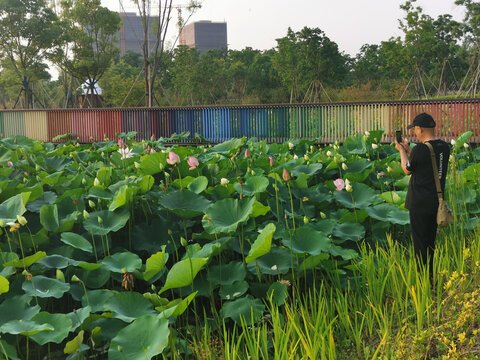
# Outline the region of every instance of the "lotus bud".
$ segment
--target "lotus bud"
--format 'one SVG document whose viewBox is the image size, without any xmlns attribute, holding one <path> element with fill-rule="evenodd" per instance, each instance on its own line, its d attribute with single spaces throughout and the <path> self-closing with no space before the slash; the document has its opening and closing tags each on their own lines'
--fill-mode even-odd
<svg viewBox="0 0 480 360">
<path fill-rule="evenodd" d="M 309 222 L 309 221 L 308 217 L 304 216 L 303 219 L 304 224 L 308 224 Z"/>
<path fill-rule="evenodd" d="M 77 275 L 73 275 L 71 279 L 71 281 L 77 282 L 81 282 L 81 281 L 78 277 Z"/>
<path fill-rule="evenodd" d="M 331 157 L 332 155 L 332 153 L 329 149 L 326 154 L 328 156 L 326 157 Z"/>
<path fill-rule="evenodd" d="M 371 143 L 373 144 L 371 145 L 373 150 L 376 150 L 378 147 L 379 146 L 375 143 Z"/>
<path fill-rule="evenodd" d="M 40 171 L 41 169 L 40 165 L 38 164 L 36 164 L 35 167 L 36 171 Z"/>
<path fill-rule="evenodd" d="M 387 169 L 386 169 L 388 173 L 391 173 L 392 169 L 391 167 L 387 166 Z"/>
<path fill-rule="evenodd" d="M 254 170 L 252 169 L 251 171 L 251 175 L 254 176 L 255 174 Z"/>
<path fill-rule="evenodd" d="M 353 190 L 352 186 L 349 181 L 350 180 L 346 179 L 345 184 L 345 188 L 347 192 L 352 192 Z"/>
<path fill-rule="evenodd" d="M 309 159 L 309 158 L 308 154 L 306 154 L 305 153 L 304 158 L 307 162 Z"/>
<path fill-rule="evenodd" d="M 192 156 L 189 156 L 187 162 L 190 167 L 189 170 L 191 171 L 195 169 L 199 164 L 198 159 Z"/>
<path fill-rule="evenodd" d="M 278 268 L 278 266 L 277 265 L 273 265 L 271 268 L 271 270 L 272 270 L 276 271 Z"/>
<path fill-rule="evenodd" d="M 312 154 L 314 150 L 314 146 L 312 144 L 310 147 L 310 151 Z"/>
<path fill-rule="evenodd" d="M 289 181 L 291 178 L 291 177 L 288 171 L 287 171 L 284 167 L 282 176 L 285 181 Z"/>
<path fill-rule="evenodd" d="M 172 230 L 170 229 L 168 229 L 167 232 L 170 237 L 172 234 Z"/>
<path fill-rule="evenodd" d="M 339 148 L 339 146 L 335 144 L 333 146 L 334 150 L 338 150 Z"/>
<path fill-rule="evenodd" d="M 451 154 L 449 158 L 449 160 L 452 164 L 455 160 L 455 158 L 453 154 Z"/>
<path fill-rule="evenodd" d="M 306 202 L 310 200 L 309 199 L 308 197 L 303 197 L 302 200 L 302 202 Z"/>
<path fill-rule="evenodd" d="M 229 182 L 229 180 L 225 178 L 221 178 L 220 183 L 222 186 L 226 186 Z"/>
<path fill-rule="evenodd" d="M 159 165 L 159 170 L 162 171 L 163 171 L 164 167 L 164 166 L 161 162 Z"/>
<path fill-rule="evenodd" d="M 176 165 L 180 163 L 180 157 L 175 153 L 171 151 L 170 151 L 168 155 L 167 163 L 171 165 Z"/>
<path fill-rule="evenodd" d="M 320 212 L 320 215 L 322 219 L 326 219 L 326 214 L 324 212 Z"/>
<path fill-rule="evenodd" d="M 63 273 L 60 269 L 56 269 L 56 279 L 61 281 L 64 282 L 65 282 L 65 278 Z"/>
<path fill-rule="evenodd" d="M 5 226 L 6 228 L 6 224 L 4 220 L 2 219 L 0 219 L 0 227 L 4 228 Z"/>
<path fill-rule="evenodd" d="M 298 156 L 295 154 L 294 153 L 293 159 L 296 160 L 298 159 Z"/>
<path fill-rule="evenodd" d="M 469 144 L 468 143 L 464 143 L 464 145 L 463 145 L 465 149 L 468 149 L 469 148 Z"/>
<path fill-rule="evenodd" d="M 251 155 L 249 149 L 248 148 L 246 149 L 244 154 L 245 158 L 249 158 Z"/>
<path fill-rule="evenodd" d="M 217 153 L 216 156 L 217 159 L 220 159 L 220 154 Z"/>
<path fill-rule="evenodd" d="M 167 172 L 165 172 L 164 175 L 167 180 L 170 176 L 171 175 Z"/>
<path fill-rule="evenodd" d="M 345 172 L 348 168 L 348 166 L 344 163 L 342 163 L 342 168 Z"/>
<path fill-rule="evenodd" d="M 17 220 L 19 224 L 20 222 L 20 225 L 25 226 L 27 223 L 27 221 L 25 217 L 20 215 L 17 215 Z"/>
<path fill-rule="evenodd" d="M 95 202 L 91 201 L 93 200 L 88 200 L 88 203 L 91 208 L 95 208 L 96 205 Z"/>
<path fill-rule="evenodd" d="M 103 224 L 103 219 L 99 216 L 98 215 L 97 220 L 99 224 Z"/>
<path fill-rule="evenodd" d="M 86 184 L 86 179 L 84 178 L 83 177 L 81 182 L 83 186 L 84 185 Z"/>
<path fill-rule="evenodd" d="M 85 210 L 83 210 L 83 215 L 84 219 L 89 219 L 90 217 L 89 213 Z"/>
<path fill-rule="evenodd" d="M 181 245 L 185 247 L 187 246 L 187 242 L 185 238 L 183 237 L 181 237 L 180 240 Z"/>
<path fill-rule="evenodd" d="M 134 166 L 136 169 L 140 169 L 141 167 L 141 166 L 138 162 L 134 162 Z"/>
<path fill-rule="evenodd" d="M 7 165 L 10 169 L 13 165 L 13 162 L 9 161 L 8 160 Z"/>
<path fill-rule="evenodd" d="M 288 142 L 288 145 L 289 149 L 293 149 L 294 148 L 294 144 L 290 142 Z"/>
<path fill-rule="evenodd" d="M 96 186 L 94 187 L 100 186 L 100 182 L 97 177 L 95 177 L 93 185 Z"/>
<path fill-rule="evenodd" d="M 153 283 L 151 286 L 152 291 L 156 292 L 156 287 Z"/>
<path fill-rule="evenodd" d="M 117 351 L 119 352 L 123 352 L 123 350 L 122 346 L 118 345 L 117 347 Z"/>
<path fill-rule="evenodd" d="M 269 156 L 268 160 L 269 159 L 270 166 L 273 167 L 274 165 L 275 160 L 274 159 L 272 156 Z"/>
<path fill-rule="evenodd" d="M 364 135 L 365 133 L 365 136 L 369 137 L 367 136 L 371 136 L 370 135 L 369 131 L 365 131 Z"/>
<path fill-rule="evenodd" d="M 23 179 L 23 183 L 26 183 L 28 181 L 27 178 L 24 177 Z M 37 179 L 37 180 L 41 181 L 38 179 Z"/>
<path fill-rule="evenodd" d="M 454 146 L 455 146 L 456 142 L 454 139 L 451 139 L 451 145 Z"/>
</svg>

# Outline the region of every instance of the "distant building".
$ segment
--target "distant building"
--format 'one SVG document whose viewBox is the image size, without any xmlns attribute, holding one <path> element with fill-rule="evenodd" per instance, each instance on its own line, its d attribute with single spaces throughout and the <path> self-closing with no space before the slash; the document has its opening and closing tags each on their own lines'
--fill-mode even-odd
<svg viewBox="0 0 480 360">
<path fill-rule="evenodd" d="M 202 53 L 212 49 L 220 49 L 228 47 L 227 38 L 227 26 L 226 22 L 199 21 L 185 26 L 180 33 L 179 44 L 191 47 L 194 47 Z"/>
<path fill-rule="evenodd" d="M 120 55 L 123 56 L 128 51 L 132 51 L 140 54 L 144 54 L 142 48 L 144 39 L 144 35 L 141 17 L 133 12 L 121 12 L 119 14 L 122 19 L 122 24 L 120 29 L 116 35 L 118 42 L 118 46 L 120 50 Z M 149 27 L 148 31 L 149 47 L 151 51 L 154 47 L 155 43 L 157 39 L 152 30 L 152 26 L 155 20 L 152 16 L 149 20 Z"/>
</svg>

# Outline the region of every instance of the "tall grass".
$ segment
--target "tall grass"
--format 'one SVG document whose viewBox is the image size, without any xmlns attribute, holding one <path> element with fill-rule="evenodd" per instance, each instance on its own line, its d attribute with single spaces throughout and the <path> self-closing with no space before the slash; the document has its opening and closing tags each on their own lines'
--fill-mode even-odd
<svg viewBox="0 0 480 360">
<path fill-rule="evenodd" d="M 406 247 L 388 236 L 388 247 L 372 247 L 364 242 L 359 249 L 359 256 L 350 268 L 351 272 L 346 286 L 342 286 L 338 275 L 319 280 L 316 287 L 306 289 L 304 283 L 296 282 L 288 300 L 283 307 L 268 303 L 268 315 L 257 325 L 240 324 L 232 330 L 225 327 L 221 337 L 221 355 L 216 358 L 231 359 L 454 359 L 480 359 L 480 230 L 478 225 L 474 229 L 468 214 L 468 205 L 460 195 L 466 192 L 466 185 L 458 171 L 451 170 L 447 197 L 455 215 L 455 223 L 438 234 L 436 251 L 433 257 L 433 274 L 429 274 L 429 267 L 418 263 L 411 246 Z M 204 332 L 204 343 L 217 334 Z M 195 355 L 201 359 L 210 358 Z"/>
</svg>

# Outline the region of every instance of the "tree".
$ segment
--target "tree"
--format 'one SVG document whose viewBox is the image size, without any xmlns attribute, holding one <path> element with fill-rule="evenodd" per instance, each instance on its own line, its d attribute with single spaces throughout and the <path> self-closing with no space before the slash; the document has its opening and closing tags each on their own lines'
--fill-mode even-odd
<svg viewBox="0 0 480 360">
<path fill-rule="evenodd" d="M 134 0 L 137 6 L 140 16 L 142 20 L 142 24 L 144 39 L 142 47 L 142 52 L 144 64 L 144 75 L 146 103 L 147 108 L 153 106 L 155 82 L 159 73 L 158 71 L 162 61 L 166 36 L 169 26 L 171 18 L 171 14 L 173 7 L 173 0 L 158 1 L 158 12 L 154 18 L 156 22 L 154 29 L 156 40 L 152 47 L 150 46 L 148 33 L 150 30 L 152 18 L 150 12 L 152 5 L 151 0 Z M 200 1 L 191 0 L 188 6 L 186 7 L 190 14 L 185 22 L 182 18 L 179 18 L 179 25 L 180 29 L 184 26 L 196 9 L 200 8 Z"/>
<path fill-rule="evenodd" d="M 329 39 L 321 29 L 317 28 L 313 29 L 306 27 L 298 32 L 294 32 L 289 28 L 286 37 L 277 39 L 277 44 L 278 51 L 273 58 L 273 63 L 283 82 L 289 89 L 291 93 L 291 101 L 318 101 L 326 86 L 340 86 L 346 83 L 349 70 L 350 59 L 339 51 L 337 44 Z"/>
<path fill-rule="evenodd" d="M 8 86 L 15 86 L 24 92 L 24 108 L 33 108 L 32 93 L 33 95 L 32 84 L 37 80 L 50 78 L 45 61 L 51 58 L 63 41 L 62 31 L 56 16 L 43 0 L 0 0 L 0 57 L 2 61 L 2 68 L 12 72 L 14 82 Z"/>
<path fill-rule="evenodd" d="M 121 20 L 119 15 L 100 5 L 100 0 L 64 0 L 61 2 L 62 12 L 61 17 L 65 24 L 69 42 L 64 52 L 60 54 L 56 57 L 57 64 L 68 73 L 82 82 L 86 82 L 88 86 L 88 93 L 94 94 L 96 84 L 102 77 L 119 50 L 115 44 L 115 35 L 120 27 Z"/>
</svg>

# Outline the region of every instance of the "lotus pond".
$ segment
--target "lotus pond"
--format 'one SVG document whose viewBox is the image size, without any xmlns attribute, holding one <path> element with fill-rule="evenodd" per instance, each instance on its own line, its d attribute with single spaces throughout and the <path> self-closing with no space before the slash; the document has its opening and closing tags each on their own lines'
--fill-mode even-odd
<svg viewBox="0 0 480 360">
<path fill-rule="evenodd" d="M 271 144 L 253 139 L 235 139 L 213 146 L 167 146 L 167 139 L 137 142 L 132 139 L 136 133 L 119 134 L 120 140 L 80 145 L 71 140 L 61 144 L 43 143 L 20 136 L 0 140 L 0 359 L 50 358 L 55 359 L 107 358 L 112 359 L 193 358 L 191 334 L 207 327 L 222 334 L 234 331 L 239 326 L 252 326 L 270 321 L 272 305 L 281 312 L 298 293 L 314 288 L 324 280 L 334 279 L 339 288 L 348 289 L 362 281 L 353 270 L 361 245 L 376 248 L 391 245 L 390 239 L 406 244 L 410 236 L 408 212 L 403 207 L 409 178 L 403 174 L 397 152 L 392 145 L 381 145 L 382 130 L 350 136 L 344 143 L 318 147 L 312 141 L 298 140 L 283 144 Z M 455 217 L 465 219 L 453 232 L 475 230 L 480 209 L 479 183 L 480 150 L 468 148 L 472 133 L 468 132 L 456 139 L 452 152 L 450 181 L 446 193 L 450 202 L 458 202 Z"/>
</svg>

